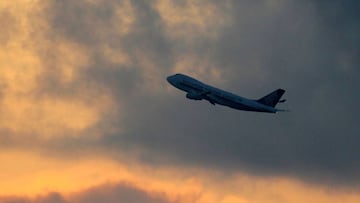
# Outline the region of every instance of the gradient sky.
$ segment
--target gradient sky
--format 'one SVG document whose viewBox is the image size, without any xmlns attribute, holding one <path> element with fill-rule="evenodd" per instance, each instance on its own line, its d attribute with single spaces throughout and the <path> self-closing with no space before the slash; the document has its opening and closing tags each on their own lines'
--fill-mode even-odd
<svg viewBox="0 0 360 203">
<path fill-rule="evenodd" d="M 360 48 L 360 1 L 270 0 L 255 1 L 251 0 L 149 0 L 0 0 L 0 203 L 90 203 L 94 202 L 139 203 L 271 203 L 337 202 L 350 203 L 360 202 L 360 111 L 358 107 L 360 100 Z M 166 76 L 179 72 L 188 74 L 205 82 L 250 98 L 258 98 L 278 88 L 286 89 L 285 98 L 289 100 L 282 107 L 291 109 L 290 113 L 267 114 L 237 111 L 229 108 L 211 105 L 207 102 L 186 100 L 184 93 L 167 84 Z"/>
</svg>

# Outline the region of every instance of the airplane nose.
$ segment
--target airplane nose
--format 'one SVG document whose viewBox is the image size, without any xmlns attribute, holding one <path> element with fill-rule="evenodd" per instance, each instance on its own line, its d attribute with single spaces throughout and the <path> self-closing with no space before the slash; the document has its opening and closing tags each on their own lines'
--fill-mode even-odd
<svg viewBox="0 0 360 203">
<path fill-rule="evenodd" d="M 170 77 L 172 76 L 169 76 L 166 78 L 169 83 L 170 81 Z"/>
<path fill-rule="evenodd" d="M 173 85 L 174 84 L 173 80 L 173 76 L 168 76 L 167 79 L 168 82 Z"/>
</svg>

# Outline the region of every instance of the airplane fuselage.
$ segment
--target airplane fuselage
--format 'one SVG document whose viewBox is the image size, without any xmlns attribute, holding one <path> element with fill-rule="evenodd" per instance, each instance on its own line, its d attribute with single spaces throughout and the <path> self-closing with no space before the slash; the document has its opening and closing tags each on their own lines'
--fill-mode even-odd
<svg viewBox="0 0 360 203">
<path fill-rule="evenodd" d="M 235 109 L 247 111 L 265 112 L 272 113 L 276 113 L 278 109 L 271 106 L 268 106 L 258 102 L 257 100 L 248 99 L 226 91 L 217 88 L 206 84 L 189 76 L 182 74 L 177 74 L 167 77 L 167 81 L 172 85 L 177 88 L 188 93 L 186 96 L 188 99 L 199 100 L 205 100 L 209 101 L 213 105 L 217 104 L 227 106 Z"/>
</svg>

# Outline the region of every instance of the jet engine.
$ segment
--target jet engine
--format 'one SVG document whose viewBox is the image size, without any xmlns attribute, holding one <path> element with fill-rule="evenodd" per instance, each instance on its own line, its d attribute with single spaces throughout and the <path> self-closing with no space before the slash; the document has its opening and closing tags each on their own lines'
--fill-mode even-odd
<svg viewBox="0 0 360 203">
<path fill-rule="evenodd" d="M 195 92 L 189 92 L 186 94 L 186 98 L 193 100 L 202 100 L 203 99 L 203 95 L 199 94 Z"/>
</svg>

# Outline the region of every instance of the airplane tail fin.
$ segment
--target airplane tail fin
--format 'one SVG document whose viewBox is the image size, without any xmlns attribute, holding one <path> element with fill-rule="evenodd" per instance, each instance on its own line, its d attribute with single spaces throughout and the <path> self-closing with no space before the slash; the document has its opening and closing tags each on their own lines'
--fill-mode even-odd
<svg viewBox="0 0 360 203">
<path fill-rule="evenodd" d="M 280 100 L 280 99 L 285 92 L 286 91 L 282 89 L 278 89 L 256 101 L 258 102 L 265 105 L 273 107 L 275 107 L 277 103 L 282 103 L 286 101 L 287 100 Z"/>
</svg>

